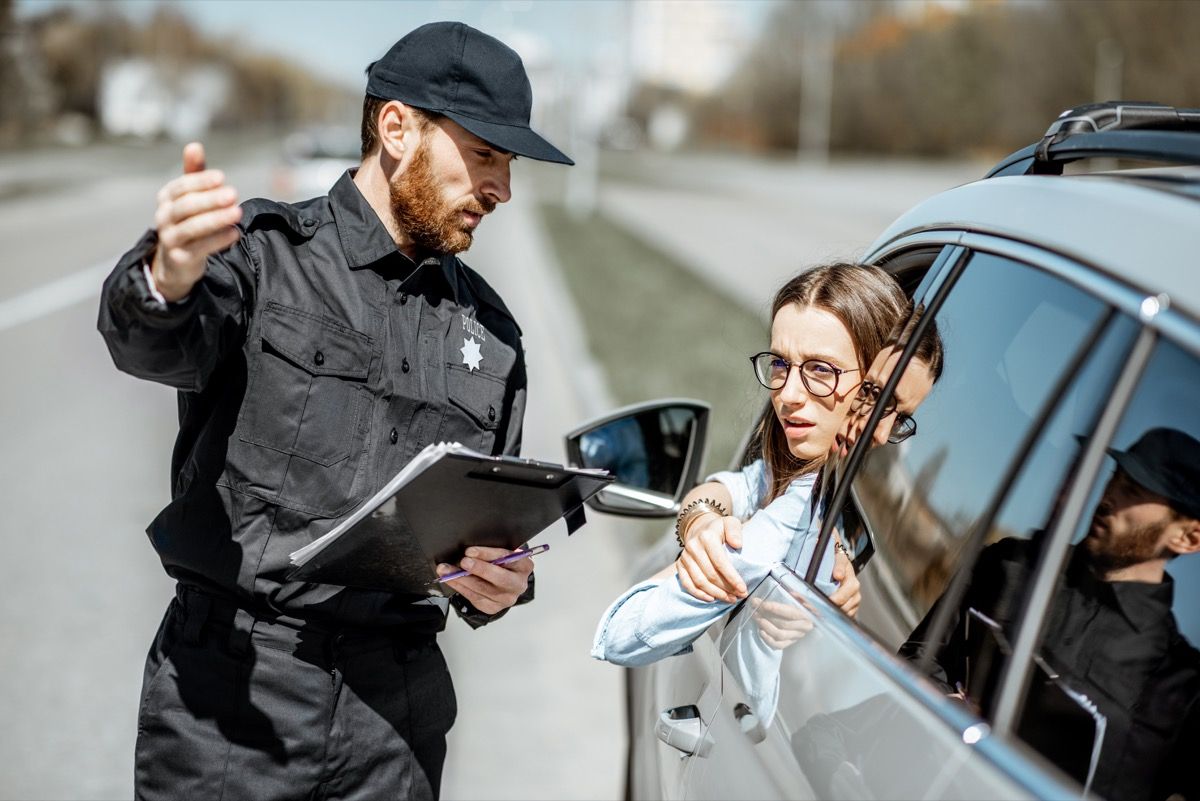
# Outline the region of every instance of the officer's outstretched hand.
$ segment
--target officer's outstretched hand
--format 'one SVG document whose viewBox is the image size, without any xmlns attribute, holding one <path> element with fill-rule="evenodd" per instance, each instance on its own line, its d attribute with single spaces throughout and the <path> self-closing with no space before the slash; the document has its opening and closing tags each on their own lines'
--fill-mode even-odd
<svg viewBox="0 0 1200 801">
<path fill-rule="evenodd" d="M 468 571 L 471 575 L 447 582 L 449 586 L 461 594 L 479 611 L 491 615 L 513 606 L 528 587 L 528 578 L 533 570 L 533 557 L 519 559 L 502 565 L 494 565 L 489 563 L 512 552 L 506 549 L 480 546 L 472 546 L 467 549 L 465 558 L 459 563 L 460 568 Z M 436 567 L 438 575 L 444 575 L 457 570 L 453 565 L 440 564 Z"/>
<path fill-rule="evenodd" d="M 158 244 L 151 269 L 158 291 L 169 301 L 181 300 L 203 276 L 207 257 L 229 247 L 236 242 L 240 235 L 235 225 L 242 218 L 242 210 L 237 204 L 237 190 L 225 184 L 225 175 L 220 170 L 206 170 L 204 150 L 200 143 L 192 142 L 183 149 L 183 175 L 167 183 L 158 193 L 155 223 L 158 235 Z"/>
</svg>

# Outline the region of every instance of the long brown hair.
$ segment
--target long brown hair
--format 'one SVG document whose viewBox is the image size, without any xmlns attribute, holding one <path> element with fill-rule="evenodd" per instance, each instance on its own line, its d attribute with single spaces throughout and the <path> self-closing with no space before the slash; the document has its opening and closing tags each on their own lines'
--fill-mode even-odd
<svg viewBox="0 0 1200 801">
<path fill-rule="evenodd" d="M 905 312 L 907 301 L 896 281 L 878 267 L 840 262 L 815 267 L 796 275 L 778 290 L 772 304 L 771 321 L 785 305 L 796 304 L 802 307 L 815 307 L 831 313 L 844 324 L 855 346 L 860 369 L 867 369 Z M 758 423 L 754 437 L 771 478 L 768 495 L 763 504 L 778 497 L 795 478 L 818 468 L 824 459 L 803 460 L 796 458 L 791 452 L 772 405 L 768 405 Z"/>
</svg>

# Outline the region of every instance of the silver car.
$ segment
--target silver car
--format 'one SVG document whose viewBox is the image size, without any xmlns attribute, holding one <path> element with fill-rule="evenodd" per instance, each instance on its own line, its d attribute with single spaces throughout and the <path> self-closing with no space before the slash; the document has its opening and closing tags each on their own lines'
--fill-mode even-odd
<svg viewBox="0 0 1200 801">
<path fill-rule="evenodd" d="M 779 564 L 743 603 L 701 635 L 692 652 L 629 671 L 629 797 L 706 799 L 883 798 L 1200 798 L 1200 651 L 1200 556 L 1189 549 L 1191 499 L 1200 497 L 1200 380 L 1200 171 L 1192 165 L 1063 174 L 1063 165 L 1086 157 L 1200 165 L 1200 112 L 1147 104 L 1098 104 L 1065 112 L 1040 141 L 1004 160 L 985 179 L 934 196 L 905 214 L 881 235 L 863 259 L 894 274 L 916 309 L 900 365 L 859 413 L 868 433 L 880 421 L 920 334 L 934 323 L 944 343 L 945 373 L 914 416 L 918 434 L 902 443 L 869 448 L 870 435 L 822 471 L 823 519 L 818 555 L 836 528 L 854 552 L 863 598 L 858 619 L 848 618 L 814 586 L 817 563 L 794 570 Z M 706 413 L 702 403 L 666 401 L 618 411 L 569 435 L 571 459 L 582 466 L 633 465 L 592 506 L 614 514 L 670 517 L 699 473 Z M 1157 560 L 1161 583 L 1100 569 L 1099 540 L 1114 537 L 1115 516 L 1155 498 L 1169 497 L 1181 539 L 1128 559 Z M 672 536 L 666 535 L 643 565 L 647 576 L 677 556 Z"/>
</svg>

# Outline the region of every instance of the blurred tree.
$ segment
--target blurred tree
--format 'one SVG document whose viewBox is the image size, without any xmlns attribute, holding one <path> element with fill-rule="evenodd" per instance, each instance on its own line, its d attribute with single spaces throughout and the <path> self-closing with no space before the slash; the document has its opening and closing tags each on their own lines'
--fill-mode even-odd
<svg viewBox="0 0 1200 801">
<path fill-rule="evenodd" d="M 31 21 L 31 29 L 55 92 L 55 107 L 58 112 L 78 112 L 94 119 L 96 115 L 98 90 L 103 65 L 114 57 L 130 55 L 134 50 L 134 32 L 130 24 L 112 6 L 102 5 L 86 16 L 69 6 L 57 8 Z"/>
<path fill-rule="evenodd" d="M 282 57 L 261 55 L 241 42 L 230 43 L 209 38 L 199 31 L 178 7 L 160 4 L 142 25 L 133 24 L 113 4 L 60 5 L 20 23 L 14 19 L 13 0 L 0 0 L 0 77 L 7 88 L 0 106 L 0 143 L 11 142 L 40 123 L 38 117 L 79 114 L 93 121 L 97 120 L 101 84 L 108 66 L 127 59 L 140 59 L 153 66 L 154 74 L 168 90 L 178 90 L 198 66 L 229 75 L 229 100 L 214 120 L 215 125 L 240 128 L 264 125 L 282 127 L 325 118 L 362 102 L 342 87 L 335 86 Z M 24 44 L 20 59 L 15 54 L 21 49 L 12 43 Z M 33 95 L 38 102 L 26 102 Z"/>
<path fill-rule="evenodd" d="M 875 1 L 859 3 L 784 3 L 775 11 L 756 46 L 719 94 L 697 109 L 697 128 L 704 142 L 732 142 L 761 149 L 792 150 L 798 143 L 802 80 L 799 73 L 805 31 L 821 13 L 831 20 L 838 39 L 833 81 L 832 144 L 833 150 L 921 155 L 1001 154 L 1034 140 L 1063 109 L 1101 99 L 1155 100 L 1178 106 L 1200 107 L 1200 71 L 1195 68 L 1195 42 L 1200 40 L 1200 3 L 1193 0 L 1058 0 L 1054 2 L 1008 2 L 972 0 L 961 6 Z M 1121 97 L 1096 97 L 1097 86 L 1119 85 Z"/>
<path fill-rule="evenodd" d="M 20 98 L 24 95 L 18 91 L 21 85 L 17 71 L 16 49 L 18 32 L 13 15 L 13 0 L 0 0 L 0 85 L 9 88 L 0 99 L 0 143 L 13 141 L 18 137 L 22 128 L 22 112 Z"/>
</svg>

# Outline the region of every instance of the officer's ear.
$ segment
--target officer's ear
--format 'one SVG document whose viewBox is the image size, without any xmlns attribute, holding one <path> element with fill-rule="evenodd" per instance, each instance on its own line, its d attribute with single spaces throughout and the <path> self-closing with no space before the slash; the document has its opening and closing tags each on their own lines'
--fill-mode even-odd
<svg viewBox="0 0 1200 801">
<path fill-rule="evenodd" d="M 412 138 L 408 132 L 412 128 L 415 116 L 412 110 L 402 102 L 393 100 L 386 103 L 380 108 L 377 123 L 378 137 L 384 154 L 397 162 L 402 161 L 406 153 L 411 149 L 408 145 Z"/>
<path fill-rule="evenodd" d="M 1189 554 L 1200 551 L 1200 520 L 1183 516 L 1170 524 L 1170 534 L 1165 545 L 1168 549 L 1178 555 Z"/>
</svg>

